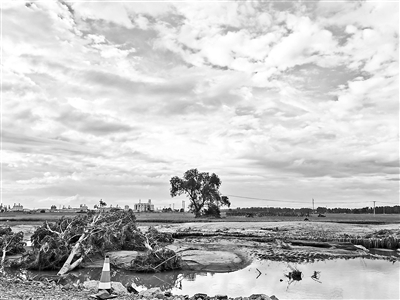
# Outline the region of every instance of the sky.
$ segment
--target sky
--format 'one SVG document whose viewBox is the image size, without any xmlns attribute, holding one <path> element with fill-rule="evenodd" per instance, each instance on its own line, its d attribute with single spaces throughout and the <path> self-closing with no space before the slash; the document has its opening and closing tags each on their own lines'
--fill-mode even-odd
<svg viewBox="0 0 400 300">
<path fill-rule="evenodd" d="M 2 201 L 6 206 L 20 203 L 28 208 L 48 208 L 52 205 L 76 207 L 84 203 L 92 207 L 102 199 L 109 205 L 130 205 L 151 199 L 155 206 L 180 208 L 185 196 L 170 198 L 170 177 L 182 177 L 185 171 L 196 168 L 201 172 L 217 173 L 222 182 L 220 193 L 229 196 L 233 208 L 257 206 L 311 207 L 314 198 L 316 207 L 366 207 L 399 204 L 399 2 L 329 1 L 277 1 L 194 1 L 188 2 L 134 1 L 2 1 L 1 38 L 2 55 L 1 92 L 1 151 Z"/>
</svg>

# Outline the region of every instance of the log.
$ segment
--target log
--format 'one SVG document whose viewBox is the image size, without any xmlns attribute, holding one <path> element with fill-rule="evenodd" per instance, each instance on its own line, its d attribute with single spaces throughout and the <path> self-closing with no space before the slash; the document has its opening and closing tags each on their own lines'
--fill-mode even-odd
<svg viewBox="0 0 400 300">
<path fill-rule="evenodd" d="M 358 248 L 351 243 L 345 242 L 320 242 L 316 241 L 296 240 L 290 240 L 292 241 L 288 241 L 293 245 L 304 246 L 316 247 L 323 248 L 331 248 L 333 247 L 339 249 L 354 251 L 359 250 Z"/>
<path fill-rule="evenodd" d="M 82 241 L 83 241 L 86 235 L 83 233 L 77 242 L 72 249 L 70 254 L 62 267 L 57 274 L 58 275 L 63 275 L 72 270 L 78 266 L 81 261 L 82 263 L 83 258 L 84 257 L 82 257 L 76 261 L 79 263 L 73 262 L 75 263 L 71 264 L 73 259 L 78 252 Z"/>
<path fill-rule="evenodd" d="M 301 240 L 290 240 L 289 243 L 293 244 L 291 245 L 306 246 L 316 247 L 325 248 L 331 248 L 332 246 L 330 243 L 324 242 L 311 241 Z"/>
</svg>

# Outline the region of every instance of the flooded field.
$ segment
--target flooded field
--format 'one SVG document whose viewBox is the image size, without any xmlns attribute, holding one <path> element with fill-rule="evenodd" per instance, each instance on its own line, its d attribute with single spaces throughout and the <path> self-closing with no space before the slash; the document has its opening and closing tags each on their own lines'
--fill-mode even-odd
<svg viewBox="0 0 400 300">
<path fill-rule="evenodd" d="M 206 251 L 225 250 L 229 253 L 239 251 L 253 263 L 240 270 L 226 273 L 215 273 L 203 271 L 175 271 L 151 274 L 136 273 L 111 268 L 111 280 L 120 282 L 124 285 L 133 284 L 139 291 L 157 287 L 177 295 L 187 295 L 192 296 L 197 293 L 204 293 L 208 295 L 227 295 L 231 297 L 247 297 L 252 294 L 274 295 L 280 299 L 400 299 L 399 287 L 400 271 L 399 251 L 393 249 L 345 250 L 334 247 L 326 248 L 288 245 L 281 240 L 290 241 L 294 237 L 303 236 L 312 241 L 321 237 L 333 239 L 344 233 L 354 236 L 373 236 L 378 232 L 383 232 L 398 238 L 400 230 L 398 224 L 373 225 L 306 222 L 296 222 L 232 223 L 209 223 L 204 224 L 190 223 L 180 224 L 156 225 L 159 229 L 168 232 L 217 233 L 221 236 L 203 237 L 198 236 L 176 239 L 173 244 L 174 249 L 181 249 L 193 247 Z M 101 272 L 101 260 L 97 268 L 85 268 L 70 272 L 76 275 L 76 284 L 89 280 L 100 280 Z M 36 226 L 32 224 L 13 225 L 13 231 L 24 231 L 24 239 L 28 244 Z M 227 234 L 237 234 L 267 237 L 271 240 L 265 243 L 241 238 L 227 238 Z M 294 270 L 301 272 L 301 276 L 295 280 L 287 276 Z M 23 271 L 30 277 L 44 273 L 29 271 Z M 211 257 L 209 253 L 205 256 L 204 265 L 210 263 Z M 304 263 L 288 263 L 283 261 L 304 261 Z M 314 258 L 325 259 L 310 263 Z M 147 226 L 142 224 L 141 229 L 147 231 Z M 390 262 L 384 258 L 392 257 Z M 370 259 L 374 254 L 377 259 Z M 7 270 L 16 273 L 20 271 Z"/>
<path fill-rule="evenodd" d="M 255 261 L 247 267 L 238 271 L 227 273 L 187 272 L 178 271 L 152 274 L 143 274 L 117 270 L 111 270 L 111 280 L 127 284 L 134 283 L 139 291 L 159 286 L 162 290 L 169 290 L 174 294 L 192 296 L 197 293 L 205 293 L 209 295 L 225 294 L 231 297 L 248 296 L 254 293 L 274 294 L 280 299 L 399 299 L 399 277 L 400 263 L 381 260 L 374 260 L 357 258 L 346 260 L 342 259 L 300 264 L 291 264 L 273 261 Z M 77 281 L 99 280 L 101 273 L 101 268 L 83 269 L 73 272 L 77 277 Z M 302 272 L 300 280 L 289 279 L 287 276 L 294 268 Z M 28 271 L 31 276 L 41 273 Z"/>
</svg>

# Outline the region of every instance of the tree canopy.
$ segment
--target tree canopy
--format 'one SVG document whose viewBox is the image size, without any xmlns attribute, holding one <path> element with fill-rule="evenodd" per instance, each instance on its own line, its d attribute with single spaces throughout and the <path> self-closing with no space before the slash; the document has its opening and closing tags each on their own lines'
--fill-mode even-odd
<svg viewBox="0 0 400 300">
<path fill-rule="evenodd" d="M 172 177 L 170 181 L 171 186 L 170 193 L 171 197 L 178 196 L 184 194 L 190 199 L 189 211 L 195 213 L 196 217 L 200 216 L 211 211 L 219 215 L 219 206 L 230 206 L 230 202 L 228 196 L 222 196 L 219 190 L 221 185 L 221 181 L 215 173 L 210 174 L 207 172 L 200 172 L 196 169 L 190 169 L 184 173 L 183 179 L 178 177 L 179 176 Z"/>
</svg>

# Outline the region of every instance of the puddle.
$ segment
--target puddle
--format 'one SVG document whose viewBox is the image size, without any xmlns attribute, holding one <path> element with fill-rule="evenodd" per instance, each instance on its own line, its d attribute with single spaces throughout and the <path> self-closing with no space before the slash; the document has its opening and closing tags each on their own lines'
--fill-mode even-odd
<svg viewBox="0 0 400 300">
<path fill-rule="evenodd" d="M 111 270 L 111 280 L 121 282 L 125 284 L 134 282 L 140 291 L 154 287 L 159 287 L 163 290 L 171 290 L 173 294 L 190 295 L 197 293 L 205 293 L 209 295 L 225 294 L 231 297 L 247 296 L 262 293 L 268 295 L 275 295 L 280 299 L 400 299 L 399 280 L 400 263 L 383 260 L 374 260 L 358 258 L 348 260 L 340 259 L 310 263 L 294 264 L 272 261 L 256 261 L 244 269 L 228 273 L 188 272 L 176 271 L 163 273 L 149 274 L 142 274 L 117 270 Z M 72 273 L 79 276 L 81 282 L 87 280 L 99 280 L 101 273 L 101 268 L 94 269 L 82 269 Z M 302 272 L 301 281 L 291 280 L 284 275 L 292 272 L 294 268 Z M 40 273 L 28 271 L 29 275 Z"/>
</svg>

